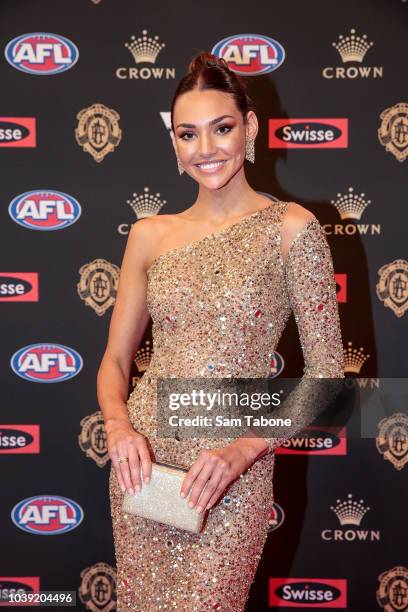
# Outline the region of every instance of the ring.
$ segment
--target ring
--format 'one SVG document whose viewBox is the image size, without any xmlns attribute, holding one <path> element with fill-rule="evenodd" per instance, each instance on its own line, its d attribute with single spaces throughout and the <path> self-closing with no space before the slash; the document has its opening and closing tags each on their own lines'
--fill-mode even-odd
<svg viewBox="0 0 408 612">
<path fill-rule="evenodd" d="M 126 457 L 122 457 L 118 459 L 118 463 L 127 462 L 128 462 L 128 458 Z"/>
</svg>

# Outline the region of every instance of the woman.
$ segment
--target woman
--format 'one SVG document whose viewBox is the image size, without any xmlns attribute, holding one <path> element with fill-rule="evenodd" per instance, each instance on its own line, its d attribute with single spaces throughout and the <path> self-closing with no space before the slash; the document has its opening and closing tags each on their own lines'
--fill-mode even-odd
<svg viewBox="0 0 408 612">
<path fill-rule="evenodd" d="M 117 567 L 117 609 L 150 612 L 173 609 L 191 611 L 216 610 L 243 611 L 265 541 L 273 502 L 274 448 L 296 432 L 289 429 L 283 438 L 238 437 L 226 445 L 214 440 L 159 438 L 156 431 L 156 379 L 162 377 L 268 377 L 271 358 L 292 309 L 296 318 L 305 361 L 304 377 L 343 377 L 343 355 L 332 259 L 322 228 L 313 214 L 295 202 L 273 202 L 255 193 L 245 178 L 244 158 L 254 161 L 254 143 L 258 129 L 257 118 L 242 82 L 221 59 L 204 52 L 195 57 L 175 93 L 172 106 L 173 143 L 180 173 L 185 172 L 199 184 L 196 202 L 182 213 L 156 216 L 138 221 L 130 232 L 122 264 L 118 294 L 112 316 L 107 347 L 98 374 L 98 397 L 105 421 L 109 455 L 111 459 L 110 494 Z M 180 492 L 198 512 L 209 510 L 204 530 L 199 535 L 121 512 L 124 490 L 140 490 L 150 478 L 152 460 L 188 465 L 189 469 Z M 145 374 L 127 400 L 130 366 L 151 315 L 153 322 L 154 355 Z"/>
</svg>

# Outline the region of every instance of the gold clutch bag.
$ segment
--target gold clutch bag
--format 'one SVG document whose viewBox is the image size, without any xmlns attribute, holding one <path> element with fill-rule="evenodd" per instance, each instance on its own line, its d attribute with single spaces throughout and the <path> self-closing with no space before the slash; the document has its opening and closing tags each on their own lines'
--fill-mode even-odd
<svg viewBox="0 0 408 612">
<path fill-rule="evenodd" d="M 178 528 L 197 533 L 202 530 L 204 519 L 208 511 L 198 513 L 195 508 L 188 507 L 188 498 L 181 498 L 180 493 L 181 485 L 188 470 L 185 466 L 162 462 L 152 463 L 151 479 L 148 484 L 143 483 L 141 490 L 132 495 L 125 491 L 122 508 L 124 512 L 167 524 Z"/>
</svg>

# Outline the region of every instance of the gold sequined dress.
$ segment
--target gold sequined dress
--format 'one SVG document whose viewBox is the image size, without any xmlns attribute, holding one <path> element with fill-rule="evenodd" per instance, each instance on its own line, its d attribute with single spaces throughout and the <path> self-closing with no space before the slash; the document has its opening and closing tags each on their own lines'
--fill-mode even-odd
<svg viewBox="0 0 408 612">
<path fill-rule="evenodd" d="M 205 440 L 158 438 L 156 431 L 156 379 L 161 376 L 187 378 L 210 377 L 268 377 L 273 354 L 292 309 L 297 323 L 305 364 L 303 378 L 343 377 L 343 352 L 332 258 L 322 227 L 316 217 L 309 219 L 294 239 L 284 262 L 281 253 L 281 226 L 288 202 L 275 202 L 232 225 L 179 248 L 173 249 L 156 258 L 148 270 L 147 304 L 152 318 L 154 353 L 148 368 L 128 399 L 128 412 L 132 425 L 148 438 L 155 459 L 190 466 L 196 459 L 201 449 L 220 446 L 220 439 Z M 266 539 L 273 501 L 274 450 L 285 438 L 268 438 L 270 452 L 257 461 L 226 490 L 225 494 L 209 512 L 203 532 L 196 534 L 124 513 L 121 508 L 124 497 L 112 466 L 110 474 L 110 496 L 117 569 L 117 611 L 154 612 L 161 610 L 243 612 Z M 288 428 L 288 437 L 296 433 Z"/>
</svg>

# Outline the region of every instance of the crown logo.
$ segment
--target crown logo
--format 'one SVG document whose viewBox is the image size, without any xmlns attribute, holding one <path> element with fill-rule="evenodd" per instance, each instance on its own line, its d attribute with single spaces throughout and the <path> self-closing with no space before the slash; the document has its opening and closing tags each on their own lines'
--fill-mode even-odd
<svg viewBox="0 0 408 612">
<path fill-rule="evenodd" d="M 341 525 L 352 525 L 359 526 L 365 514 L 371 507 L 364 507 L 363 500 L 358 501 L 352 500 L 352 494 L 348 494 L 346 501 L 336 500 L 336 506 L 330 506 L 330 508 L 337 516 Z"/>
<path fill-rule="evenodd" d="M 159 211 L 167 202 L 166 200 L 160 200 L 160 193 L 153 194 L 149 193 L 149 188 L 145 186 L 144 193 L 140 195 L 141 194 L 133 193 L 133 199 L 127 200 L 127 204 L 131 206 L 135 213 L 138 219 L 142 218 L 149 217 L 158 213 Z"/>
<path fill-rule="evenodd" d="M 146 30 L 142 30 L 142 37 L 131 36 L 131 43 L 125 43 L 125 47 L 129 49 L 136 63 L 155 63 L 157 57 L 161 50 L 165 47 L 165 43 L 158 42 L 159 37 L 155 36 L 154 38 L 148 37 Z"/>
<path fill-rule="evenodd" d="M 358 349 L 352 347 L 352 343 L 350 340 L 346 349 L 344 349 L 344 362 L 345 366 L 344 368 L 345 372 L 359 374 L 362 367 L 365 362 L 370 356 L 370 354 L 364 355 L 363 350 L 363 346 Z"/>
<path fill-rule="evenodd" d="M 339 35 L 338 41 L 332 43 L 339 53 L 343 62 L 343 63 L 350 62 L 362 62 L 367 51 L 373 46 L 374 42 L 368 42 L 365 34 L 361 37 L 355 35 L 355 29 L 350 29 L 350 36 Z"/>
<path fill-rule="evenodd" d="M 353 187 L 349 187 L 347 195 L 338 193 L 336 200 L 331 200 L 331 202 L 337 209 L 340 215 L 341 219 L 345 219 L 349 218 L 353 219 L 360 220 L 363 213 L 368 205 L 371 204 L 371 200 L 365 200 L 365 193 L 355 194 Z"/>
<path fill-rule="evenodd" d="M 150 345 L 150 341 L 148 340 L 145 347 L 138 349 L 134 358 L 134 362 L 137 367 L 139 372 L 145 372 L 150 364 L 151 358 L 153 351 L 152 347 Z"/>
</svg>

